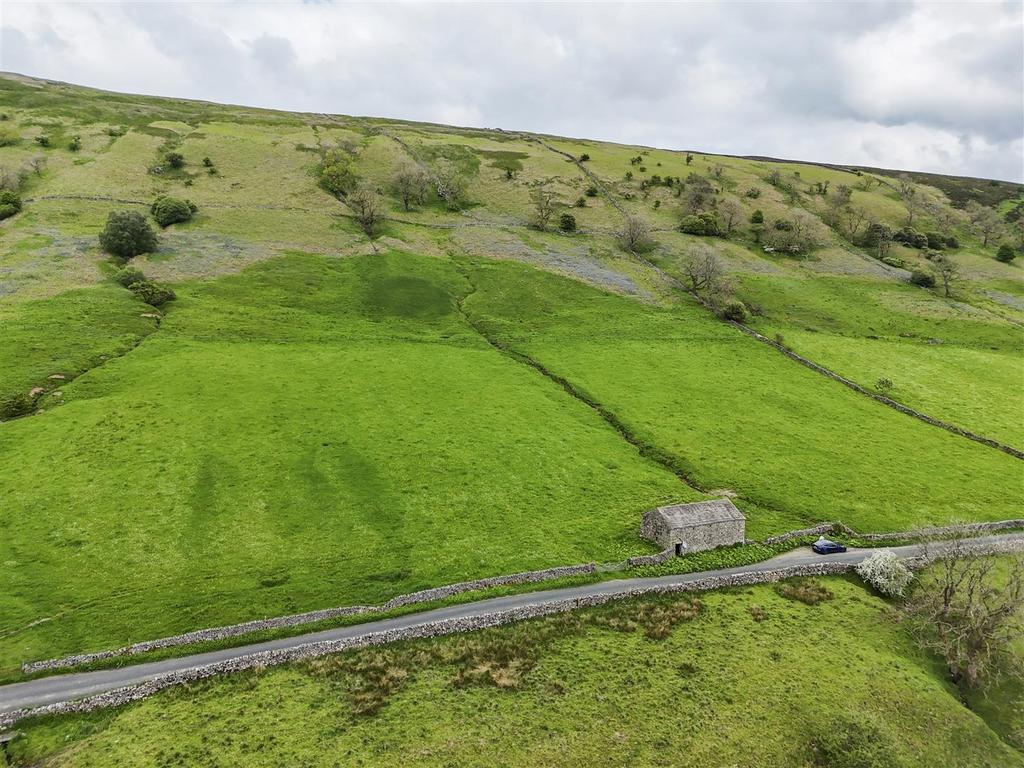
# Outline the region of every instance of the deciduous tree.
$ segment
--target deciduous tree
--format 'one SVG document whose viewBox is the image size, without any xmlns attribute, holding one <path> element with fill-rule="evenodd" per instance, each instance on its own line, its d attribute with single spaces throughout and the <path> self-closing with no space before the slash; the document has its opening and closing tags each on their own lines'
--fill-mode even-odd
<svg viewBox="0 0 1024 768">
<path fill-rule="evenodd" d="M 635 215 L 627 215 L 618 234 L 619 243 L 626 250 L 636 252 L 647 250 L 652 245 L 649 226 L 646 221 Z"/>
<path fill-rule="evenodd" d="M 396 194 L 402 202 L 405 210 L 409 211 L 413 204 L 419 205 L 423 203 L 430 187 L 429 175 L 418 165 L 407 161 L 398 166 L 394 174 L 392 182 Z"/>
<path fill-rule="evenodd" d="M 902 607 L 902 614 L 912 633 L 921 645 L 937 653 L 943 658 L 954 681 L 965 688 L 975 688 L 985 679 L 997 675 L 1005 663 L 1013 663 L 1011 645 L 1024 635 L 1024 556 L 1018 554 L 1002 559 L 975 556 L 969 545 L 968 531 L 964 528 L 949 542 L 941 557 L 918 577 L 915 587 Z M 934 543 L 923 546 L 923 555 L 929 558 L 936 547 Z"/>
<path fill-rule="evenodd" d="M 960 270 L 958 264 L 945 254 L 938 254 L 932 260 L 932 267 L 937 279 L 942 284 L 944 296 L 950 297 L 955 286 L 959 284 L 961 277 Z"/>
<path fill-rule="evenodd" d="M 737 222 L 741 221 L 744 211 L 743 207 L 739 202 L 732 198 L 727 198 L 718 206 L 718 212 L 724 225 L 725 236 L 730 235 L 732 230 Z"/>
<path fill-rule="evenodd" d="M 557 196 L 555 192 L 545 181 L 533 186 L 530 191 L 530 196 L 534 209 L 534 224 L 540 231 L 546 231 L 557 207 Z"/>
<path fill-rule="evenodd" d="M 349 194 L 344 198 L 344 202 L 352 211 L 356 220 L 367 235 L 372 237 L 375 233 L 384 219 L 383 207 L 379 196 L 374 188 L 365 182 L 360 184 Z"/>
<path fill-rule="evenodd" d="M 684 258 L 683 269 L 690 283 L 691 289 L 696 293 L 706 289 L 713 290 L 717 287 L 722 278 L 723 272 L 721 263 L 711 248 L 699 246 L 690 250 Z"/>
</svg>

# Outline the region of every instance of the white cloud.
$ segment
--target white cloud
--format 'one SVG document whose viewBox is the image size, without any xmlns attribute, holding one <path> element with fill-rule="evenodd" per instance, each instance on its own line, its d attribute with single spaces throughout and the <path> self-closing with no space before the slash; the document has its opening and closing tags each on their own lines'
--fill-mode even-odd
<svg viewBox="0 0 1024 768">
<path fill-rule="evenodd" d="M 104 88 L 310 111 L 373 115 L 539 131 L 661 146 L 1021 179 L 1024 124 L 1024 33 L 1019 4 L 880 4 L 866 3 L 675 5 L 548 4 L 530 5 L 449 4 L 365 5 L 242 3 L 7 3 L 2 4 L 0 68 Z"/>
</svg>

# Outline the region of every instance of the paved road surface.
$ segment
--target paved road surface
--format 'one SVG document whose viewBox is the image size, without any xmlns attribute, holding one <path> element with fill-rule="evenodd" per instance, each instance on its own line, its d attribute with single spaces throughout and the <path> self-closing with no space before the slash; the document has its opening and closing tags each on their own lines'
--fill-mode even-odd
<svg viewBox="0 0 1024 768">
<path fill-rule="evenodd" d="M 808 548 L 801 548 L 754 565 L 686 574 L 614 580 L 581 586 L 533 592 L 483 600 L 412 614 L 181 657 L 105 670 L 62 674 L 0 687 L 0 712 L 69 701 L 144 682 L 168 673 L 179 672 L 264 651 L 287 649 L 315 642 L 344 639 L 379 631 L 409 628 L 443 619 L 466 618 L 514 608 L 543 605 L 591 595 L 612 595 L 639 586 L 669 586 L 690 583 L 712 576 L 763 572 L 794 565 L 833 562 L 857 563 L 871 553 L 872 549 L 854 549 L 842 554 L 821 557 Z M 1024 545 L 1024 532 L 971 539 L 973 546 L 1002 542 Z M 900 557 L 910 557 L 920 553 L 917 545 L 889 548 Z M 932 549 L 941 551 L 943 544 L 936 544 Z"/>
</svg>

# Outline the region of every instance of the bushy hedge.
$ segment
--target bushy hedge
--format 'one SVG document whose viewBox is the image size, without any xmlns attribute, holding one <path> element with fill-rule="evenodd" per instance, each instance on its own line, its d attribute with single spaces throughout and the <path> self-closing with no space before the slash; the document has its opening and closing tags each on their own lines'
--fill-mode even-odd
<svg viewBox="0 0 1024 768">
<path fill-rule="evenodd" d="M 935 276 L 930 272 L 916 269 L 912 271 L 910 278 L 910 282 L 915 285 L 926 288 L 932 288 L 935 284 Z"/>
<path fill-rule="evenodd" d="M 1012 245 L 1008 243 L 1004 243 L 999 246 L 996 256 L 997 260 L 1003 263 L 1011 263 L 1016 257 L 1016 252 Z"/>
<path fill-rule="evenodd" d="M 134 211 L 117 211 L 109 213 L 105 227 L 99 236 L 100 246 L 106 251 L 122 259 L 128 259 L 140 254 L 150 252 L 156 249 L 158 242 L 156 235 L 143 215 Z"/>
<path fill-rule="evenodd" d="M 159 307 L 168 302 L 174 300 L 176 296 L 173 290 L 147 280 L 141 280 L 130 284 L 128 288 L 143 301 L 148 304 L 155 307 Z"/>
<path fill-rule="evenodd" d="M 19 393 L 5 396 L 0 396 L 0 420 L 7 420 L 30 414 L 36 408 L 36 397 L 25 393 Z"/>
<path fill-rule="evenodd" d="M 17 214 L 22 210 L 22 201 L 19 194 L 11 190 L 0 191 L 0 220 L 8 218 Z"/>
<path fill-rule="evenodd" d="M 716 236 L 720 234 L 720 230 L 716 213 L 711 212 L 706 212 L 695 215 L 688 215 L 683 218 L 680 227 L 681 231 L 687 234 L 702 236 Z"/>
<path fill-rule="evenodd" d="M 190 200 L 184 200 L 166 196 L 158 196 L 151 206 L 151 214 L 161 227 L 166 227 L 172 224 L 187 221 L 198 211 L 198 207 Z"/>
<path fill-rule="evenodd" d="M 133 267 L 125 266 L 114 273 L 113 278 L 116 282 L 125 287 L 130 287 L 132 284 L 144 281 L 145 277 L 141 271 Z"/>
<path fill-rule="evenodd" d="M 356 187 L 357 177 L 351 166 L 351 160 L 343 151 L 333 150 L 324 154 L 315 171 L 320 186 L 327 191 L 335 195 L 344 195 Z"/>
<path fill-rule="evenodd" d="M 913 248 L 923 249 L 929 247 L 929 241 L 927 235 L 919 232 L 910 227 L 904 227 L 893 234 L 893 240 Z"/>
<path fill-rule="evenodd" d="M 577 223 L 575 218 L 572 214 L 566 213 L 562 213 L 559 219 L 559 229 L 565 232 L 574 232 L 577 228 Z"/>
<path fill-rule="evenodd" d="M 725 304 L 721 311 L 721 316 L 726 319 L 738 322 L 744 322 L 747 318 L 747 308 L 741 301 L 735 300 L 731 300 Z"/>
</svg>

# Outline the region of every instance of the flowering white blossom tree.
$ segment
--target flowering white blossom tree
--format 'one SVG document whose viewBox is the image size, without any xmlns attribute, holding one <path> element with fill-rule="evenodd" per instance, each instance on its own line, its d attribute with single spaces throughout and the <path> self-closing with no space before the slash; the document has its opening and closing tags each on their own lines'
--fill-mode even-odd
<svg viewBox="0 0 1024 768">
<path fill-rule="evenodd" d="M 892 551 L 876 551 L 856 566 L 856 571 L 861 578 L 872 586 L 882 594 L 891 597 L 902 597 L 913 578 L 913 574 L 909 569 Z"/>
</svg>

